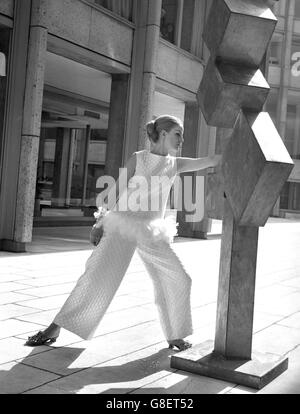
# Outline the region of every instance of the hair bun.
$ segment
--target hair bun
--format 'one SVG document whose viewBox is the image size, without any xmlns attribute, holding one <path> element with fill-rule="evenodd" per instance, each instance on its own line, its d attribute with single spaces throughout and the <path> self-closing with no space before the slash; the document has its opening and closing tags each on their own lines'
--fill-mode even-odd
<svg viewBox="0 0 300 414">
<path fill-rule="evenodd" d="M 157 132 L 155 126 L 155 120 L 153 120 L 148 123 L 147 123 L 146 127 L 147 133 L 150 139 L 155 142 L 157 139 Z"/>
</svg>

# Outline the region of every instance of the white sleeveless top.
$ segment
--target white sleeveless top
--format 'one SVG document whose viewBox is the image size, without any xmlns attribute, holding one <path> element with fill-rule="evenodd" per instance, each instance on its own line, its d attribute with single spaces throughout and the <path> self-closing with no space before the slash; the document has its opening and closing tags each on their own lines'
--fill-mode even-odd
<svg viewBox="0 0 300 414">
<path fill-rule="evenodd" d="M 106 232 L 118 232 L 126 238 L 135 240 L 144 238 L 158 240 L 172 241 L 177 232 L 177 225 L 174 219 L 170 216 L 164 217 L 170 190 L 176 177 L 177 171 L 176 157 L 168 155 L 164 156 L 154 154 L 147 150 L 136 152 L 136 167 L 135 172 L 128 182 L 127 190 L 121 195 L 115 207 L 110 211 L 106 215 L 102 220 L 103 227 Z"/>
</svg>

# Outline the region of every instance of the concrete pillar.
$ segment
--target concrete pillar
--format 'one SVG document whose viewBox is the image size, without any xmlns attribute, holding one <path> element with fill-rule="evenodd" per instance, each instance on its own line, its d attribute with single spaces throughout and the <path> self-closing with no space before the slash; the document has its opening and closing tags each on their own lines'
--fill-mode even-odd
<svg viewBox="0 0 300 414">
<path fill-rule="evenodd" d="M 205 211 L 205 178 L 203 173 L 195 172 L 180 174 L 182 189 L 180 208 L 177 213 L 177 219 L 179 224 L 178 233 L 180 236 L 185 237 L 206 238 L 207 233 L 210 229 L 210 222 Z M 182 149 L 181 156 L 186 157 L 206 157 L 209 153 L 209 132 L 202 133 L 204 120 L 200 110 L 198 104 L 193 102 L 187 102 L 185 106 L 184 129 L 184 143 Z M 195 201 L 200 199 L 203 204 L 203 219 L 190 222 L 186 220 L 186 215 L 191 214 L 191 210 L 186 206 L 184 201 L 189 199 L 195 203 Z M 197 205 L 198 211 L 201 206 Z M 190 183 L 192 183 L 192 188 L 190 188 Z"/>
<path fill-rule="evenodd" d="M 10 47 L 10 58 L 8 62 L 7 81 L 7 93 L 5 117 L 5 126 L 3 130 L 3 144 L 1 172 L 0 213 L 0 249 L 16 251 L 24 251 L 24 243 L 18 242 L 15 238 L 14 232 L 17 224 L 15 215 L 16 207 L 16 195 L 18 191 L 18 168 L 20 157 L 21 138 L 22 130 L 26 71 L 30 17 L 30 8 L 31 4 L 30 0 L 15 0 L 14 7 L 14 22 Z"/>
<path fill-rule="evenodd" d="M 32 4 L 30 30 L 27 65 L 26 81 L 21 142 L 21 148 L 19 172 L 18 183 L 17 204 L 16 206 L 14 240 L 23 243 L 30 242 L 32 238 L 32 231 L 37 169 L 42 105 L 43 95 L 44 78 L 47 43 L 47 31 L 45 23 L 46 5 L 46 0 L 32 0 Z"/>
<path fill-rule="evenodd" d="M 130 95 L 128 103 L 128 117 L 126 135 L 126 142 L 124 150 L 124 159 L 126 160 L 132 153 L 138 149 L 144 149 L 149 145 L 145 128 L 145 124 L 152 119 L 156 76 L 156 63 L 160 32 L 160 18 L 161 14 L 162 0 L 139 0 L 137 3 L 137 24 L 135 32 L 134 41 L 132 65 L 132 70 L 130 78 Z"/>
<path fill-rule="evenodd" d="M 285 17 L 284 36 L 284 40 L 282 45 L 281 68 L 280 84 L 278 100 L 276 122 L 276 126 L 284 142 L 285 138 L 287 117 L 288 91 L 290 82 L 291 69 L 290 65 L 291 59 L 291 52 L 292 44 L 293 28 L 295 9 L 295 0 L 290 0 L 286 2 Z M 273 216 L 279 216 L 280 204 L 280 197 L 276 203 L 273 209 Z"/>
<path fill-rule="evenodd" d="M 105 166 L 105 174 L 113 177 L 117 180 L 119 173 L 119 169 L 122 165 L 123 151 L 125 133 L 126 123 L 128 92 L 128 75 L 112 75 L 111 96 L 108 130 L 107 144 Z"/>
<path fill-rule="evenodd" d="M 156 75 L 156 66 L 160 32 L 160 22 L 162 2 L 161 0 L 157 0 L 154 2 L 150 0 L 148 3 L 148 13 L 146 27 L 146 35 L 145 42 L 143 75 L 141 107 L 139 121 L 139 140 L 138 149 L 145 149 L 149 144 L 145 128 L 145 124 L 151 120 L 153 115 L 153 110 Z"/>
<path fill-rule="evenodd" d="M 53 206 L 63 207 L 65 205 L 67 184 L 68 172 L 68 165 L 70 138 L 70 130 L 63 128 L 58 128 L 57 132 L 55 150 L 54 168 L 53 185 L 53 193 L 52 198 Z"/>
</svg>

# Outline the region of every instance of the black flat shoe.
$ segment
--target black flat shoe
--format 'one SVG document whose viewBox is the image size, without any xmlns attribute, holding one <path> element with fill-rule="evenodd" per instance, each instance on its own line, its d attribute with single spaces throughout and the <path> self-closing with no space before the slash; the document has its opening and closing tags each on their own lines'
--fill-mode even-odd
<svg viewBox="0 0 300 414">
<path fill-rule="evenodd" d="M 28 337 L 28 339 L 25 344 L 27 346 L 32 346 L 32 347 L 36 346 L 47 345 L 56 342 L 57 337 L 50 337 L 46 336 L 43 332 L 39 331 L 38 333 L 30 337 Z"/>
<path fill-rule="evenodd" d="M 169 343 L 169 349 L 172 349 L 177 348 L 178 351 L 183 351 L 192 347 L 192 344 L 190 342 L 182 340 L 175 340 L 170 342 Z"/>
</svg>

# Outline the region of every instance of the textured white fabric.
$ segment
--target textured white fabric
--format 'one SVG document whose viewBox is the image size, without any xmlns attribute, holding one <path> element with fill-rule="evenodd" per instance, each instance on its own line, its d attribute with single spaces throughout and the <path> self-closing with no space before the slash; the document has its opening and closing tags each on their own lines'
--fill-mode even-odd
<svg viewBox="0 0 300 414">
<path fill-rule="evenodd" d="M 171 216 L 164 218 L 168 197 L 176 176 L 176 157 L 170 156 L 162 156 L 153 154 L 147 150 L 136 152 L 137 165 L 134 175 L 129 179 L 127 192 L 122 194 L 115 207 L 102 219 L 101 224 L 107 232 L 116 231 L 132 240 L 143 238 L 147 240 L 151 238 L 156 241 L 161 240 L 171 242 L 177 233 L 177 224 Z"/>
<path fill-rule="evenodd" d="M 91 339 L 114 296 L 126 272 L 136 248 L 153 282 L 155 299 L 163 332 L 167 340 L 184 338 L 192 333 L 192 324 L 190 302 L 191 279 L 185 270 L 169 243 L 172 232 L 174 236 L 174 223 L 170 224 L 164 218 L 164 214 L 171 183 L 174 181 L 176 173 L 176 159 L 170 156 L 165 157 L 152 154 L 147 151 L 139 151 L 137 155 L 137 164 L 135 174 L 129 183 L 129 188 L 134 189 L 133 181 L 142 176 L 149 180 L 155 175 L 168 177 L 172 180 L 160 189 L 149 186 L 144 195 L 145 199 L 151 198 L 160 205 L 157 211 L 114 211 L 104 218 L 104 236 L 87 261 L 85 271 L 53 322 L 85 339 Z"/>
<path fill-rule="evenodd" d="M 184 269 L 176 254 L 168 243 L 162 240 L 157 242 L 153 241 L 134 242 L 124 238 L 117 233 L 110 233 L 104 235 L 101 241 L 87 261 L 85 272 L 81 277 L 53 322 L 85 339 L 91 339 L 114 296 L 123 278 L 130 263 L 133 254 L 136 248 L 153 282 L 155 302 L 158 309 L 162 329 L 167 340 L 183 338 L 192 333 L 192 323 L 190 305 L 190 299 L 191 279 Z"/>
</svg>

